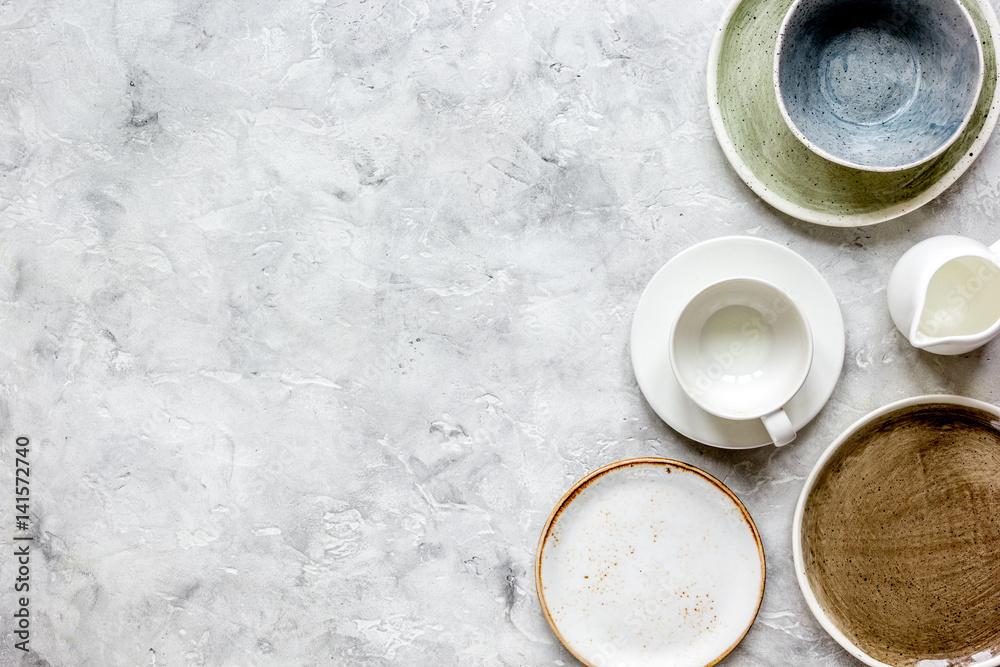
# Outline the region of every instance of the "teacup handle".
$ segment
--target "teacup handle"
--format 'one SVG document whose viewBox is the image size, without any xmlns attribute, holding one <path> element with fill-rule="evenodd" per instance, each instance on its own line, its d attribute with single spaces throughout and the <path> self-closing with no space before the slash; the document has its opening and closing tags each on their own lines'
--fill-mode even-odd
<svg viewBox="0 0 1000 667">
<path fill-rule="evenodd" d="M 796 432 L 784 410 L 780 408 L 769 414 L 762 416 L 761 419 L 765 427 L 775 446 L 781 446 L 791 443 L 796 437 Z"/>
</svg>

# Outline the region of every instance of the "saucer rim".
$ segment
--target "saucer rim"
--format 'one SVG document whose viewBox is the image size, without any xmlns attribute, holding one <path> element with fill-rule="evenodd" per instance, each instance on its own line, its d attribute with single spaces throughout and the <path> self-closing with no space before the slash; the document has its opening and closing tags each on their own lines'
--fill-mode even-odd
<svg viewBox="0 0 1000 667">
<path fill-rule="evenodd" d="M 944 172 L 930 185 L 914 197 L 877 210 L 859 213 L 824 213 L 792 202 L 768 187 L 742 158 L 736 148 L 721 115 L 718 91 L 718 74 L 723 41 L 730 30 L 731 19 L 742 4 L 751 0 L 732 0 L 717 27 L 710 47 L 706 80 L 709 115 L 715 136 L 727 160 L 747 186 L 764 201 L 776 209 L 800 220 L 826 226 L 839 227 L 865 226 L 884 222 L 909 213 L 925 205 L 942 193 L 963 175 L 984 150 L 1000 117 L 1000 53 L 997 38 L 1000 33 L 1000 23 L 991 3 L 980 0 L 966 0 L 979 8 L 989 29 L 988 37 L 980 35 L 980 42 L 988 38 L 994 46 L 994 89 L 988 112 L 975 140 L 950 169 Z M 971 120 L 955 141 L 956 144 L 972 126 Z M 860 175 L 874 173 L 861 170 L 854 170 Z M 984 51 L 984 87 L 986 65 Z M 763 0 L 778 3 L 784 0 Z"/>
<path fill-rule="evenodd" d="M 809 271 L 826 289 L 836 308 L 838 330 L 834 333 L 840 342 L 837 352 L 839 358 L 835 368 L 830 369 L 829 387 L 820 393 L 823 400 L 815 399 L 815 408 L 808 408 L 809 417 L 795 426 L 797 431 L 804 427 L 814 419 L 828 402 L 840 379 L 846 354 L 846 331 L 839 303 L 829 284 L 820 272 L 805 258 L 793 250 L 771 240 L 753 236 L 732 235 L 705 240 L 682 249 L 661 266 L 648 281 L 635 305 L 629 341 L 629 350 L 633 372 L 638 386 L 647 404 L 660 419 L 675 432 L 691 440 L 712 447 L 735 450 L 751 449 L 772 445 L 773 441 L 765 435 L 764 439 L 750 444 L 735 444 L 710 440 L 704 433 L 698 433 L 697 429 L 682 429 L 662 414 L 650 399 L 650 393 L 644 388 L 640 376 L 646 375 L 638 370 L 640 364 L 636 351 L 636 316 L 647 299 L 651 288 L 678 260 L 716 245 L 730 245 L 737 246 L 745 244 L 767 246 L 776 252 L 784 254 L 789 261 L 788 265 L 796 270 Z M 815 344 L 816 333 L 811 318 L 806 317 L 814 333 L 814 358 L 810 373 L 826 373 L 816 364 L 815 352 L 820 346 Z M 690 406 L 712 417 L 732 424 L 757 422 L 760 420 L 728 420 L 712 415 L 692 402 Z M 722 266 L 719 276 L 712 280 L 720 280 L 727 276 L 733 277 L 737 275 Z M 671 367 L 668 382 L 677 383 Z M 808 375 L 800 391 L 810 382 Z M 671 320 L 676 318 L 679 312 L 671 314 Z M 697 292 L 697 286 L 691 290 Z"/>
<path fill-rule="evenodd" d="M 811 613 L 829 635 L 846 651 L 862 662 L 873 667 L 893 667 L 870 656 L 848 639 L 821 607 L 808 582 L 802 547 L 802 523 L 805 517 L 805 505 L 818 477 L 834 455 L 845 442 L 867 424 L 878 418 L 897 410 L 923 404 L 943 403 L 982 410 L 1000 417 L 1000 407 L 978 399 L 951 394 L 929 394 L 896 400 L 873 410 L 861 417 L 841 432 L 823 452 L 810 471 L 797 500 L 792 523 L 792 540 L 793 566 L 797 583 Z M 984 662 L 976 663 L 973 667 L 1000 667 L 1000 654 Z"/>
<path fill-rule="evenodd" d="M 665 457 L 637 457 L 616 461 L 597 468 L 576 481 L 560 498 L 555 504 L 541 530 L 535 557 L 535 579 L 536 595 L 545 618 L 551 630 L 559 641 L 575 658 L 588 667 L 596 667 L 576 652 L 570 645 L 559 630 L 545 602 L 541 571 L 542 560 L 545 544 L 554 524 L 562 512 L 577 496 L 580 490 L 599 477 L 619 468 L 640 465 L 658 465 L 677 468 L 703 478 L 732 501 L 751 530 L 756 544 L 761 567 L 761 579 L 756 609 L 747 626 L 733 644 L 703 667 L 712 667 L 729 655 L 744 639 L 756 621 L 762 605 L 767 576 L 766 559 L 761 536 L 755 522 L 744 504 L 730 488 L 717 478 L 701 468 L 678 460 Z"/>
</svg>

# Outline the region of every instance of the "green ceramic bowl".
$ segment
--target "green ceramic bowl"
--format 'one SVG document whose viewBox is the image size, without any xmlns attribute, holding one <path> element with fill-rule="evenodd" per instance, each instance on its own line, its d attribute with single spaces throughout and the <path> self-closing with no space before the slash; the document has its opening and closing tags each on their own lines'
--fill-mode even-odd
<svg viewBox="0 0 1000 667">
<path fill-rule="evenodd" d="M 708 99 L 713 126 L 725 154 L 742 179 L 763 199 L 782 212 L 803 220 L 831 226 L 857 226 L 885 221 L 915 210 L 948 188 L 971 164 L 984 147 L 1000 113 L 1000 88 L 997 84 L 998 66 L 994 41 L 1000 26 L 988 0 L 962 0 L 972 17 L 983 43 L 984 81 L 974 114 L 960 137 L 939 157 L 907 170 L 891 172 L 862 171 L 834 163 L 809 150 L 793 135 L 782 117 L 773 86 L 774 51 L 780 26 L 793 0 L 736 0 L 723 18 L 712 45 L 708 69 Z"/>
</svg>

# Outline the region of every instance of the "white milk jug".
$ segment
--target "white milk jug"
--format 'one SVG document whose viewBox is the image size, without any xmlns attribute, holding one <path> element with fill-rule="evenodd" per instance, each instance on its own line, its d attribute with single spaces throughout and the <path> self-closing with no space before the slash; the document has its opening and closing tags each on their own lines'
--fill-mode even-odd
<svg viewBox="0 0 1000 667">
<path fill-rule="evenodd" d="M 887 291 L 890 313 L 895 324 L 913 346 L 936 354 L 951 355 L 966 353 L 985 344 L 1000 333 L 1000 241 L 990 247 L 966 237 L 951 235 L 930 238 L 915 245 L 900 258 L 890 276 Z"/>
</svg>

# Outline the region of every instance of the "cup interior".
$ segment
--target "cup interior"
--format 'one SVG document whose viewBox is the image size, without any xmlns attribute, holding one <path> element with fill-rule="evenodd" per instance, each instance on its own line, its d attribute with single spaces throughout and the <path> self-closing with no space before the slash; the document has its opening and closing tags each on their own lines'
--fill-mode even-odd
<svg viewBox="0 0 1000 667">
<path fill-rule="evenodd" d="M 790 9 L 779 32 L 775 58 L 775 84 L 780 109 L 793 133 L 811 149 L 828 159 L 860 170 L 890 171 L 911 168 L 940 154 L 961 134 L 976 105 L 983 81 L 983 51 L 971 16 L 958 0 L 797 0 Z"/>
<path fill-rule="evenodd" d="M 789 296 L 771 284 L 756 279 L 738 278 L 715 283 L 694 296 L 678 316 L 670 335 L 670 355 L 673 371 L 685 392 L 706 411 L 726 419 L 754 419 L 776 411 L 791 399 L 806 379 L 812 360 L 812 337 L 807 320 Z"/>
</svg>

